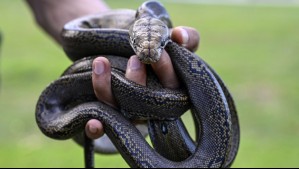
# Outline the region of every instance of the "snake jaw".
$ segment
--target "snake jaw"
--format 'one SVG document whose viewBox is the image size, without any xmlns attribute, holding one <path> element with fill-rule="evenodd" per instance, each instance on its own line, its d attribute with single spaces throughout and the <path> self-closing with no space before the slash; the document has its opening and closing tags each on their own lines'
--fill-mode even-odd
<svg viewBox="0 0 299 169">
<path fill-rule="evenodd" d="M 160 48 L 156 48 L 158 49 L 144 49 L 140 52 L 137 53 L 137 55 L 139 59 L 142 63 L 148 64 L 155 63 L 160 59 L 162 53 L 162 49 Z"/>
</svg>

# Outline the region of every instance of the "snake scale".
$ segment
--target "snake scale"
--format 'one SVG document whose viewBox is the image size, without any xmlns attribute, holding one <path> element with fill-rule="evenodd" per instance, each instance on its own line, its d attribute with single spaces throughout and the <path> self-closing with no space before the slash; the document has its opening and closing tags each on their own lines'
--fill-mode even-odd
<svg viewBox="0 0 299 169">
<path fill-rule="evenodd" d="M 213 167 L 230 167 L 235 159 L 239 145 L 240 133 L 237 113 L 232 96 L 220 78 L 211 67 L 198 56 L 170 40 L 168 30 L 172 25 L 167 12 L 163 5 L 156 1 L 147 1 L 142 4 L 137 11 L 129 10 L 112 10 L 106 13 L 88 16 L 76 19 L 66 24 L 62 33 L 63 47 L 69 58 L 76 62 L 67 69 L 59 79 L 51 83 L 42 93 L 37 103 L 36 110 L 36 120 L 39 127 L 44 134 L 55 139 L 68 139 L 80 135 L 84 129 L 86 122 L 91 119 L 98 119 L 103 123 L 106 133 L 127 163 L 132 167 L 186 168 Z M 159 83 L 152 70 L 148 67 L 147 87 L 141 86 L 124 78 L 127 59 L 136 53 L 142 62 L 149 63 L 157 61 L 164 47 L 170 56 L 177 75 L 182 84 L 182 88 L 175 90 L 165 89 Z M 91 76 L 92 69 L 91 65 L 95 55 L 103 55 L 110 60 L 112 67 L 112 90 L 121 109 L 114 109 L 98 101 L 93 92 Z M 194 119 L 196 131 L 196 137 L 195 141 L 190 137 L 180 117 L 185 113 L 190 108 Z M 132 119 L 143 120 L 148 120 L 149 134 L 152 140 L 153 148 L 149 145 L 141 134 L 131 122 Z"/>
</svg>

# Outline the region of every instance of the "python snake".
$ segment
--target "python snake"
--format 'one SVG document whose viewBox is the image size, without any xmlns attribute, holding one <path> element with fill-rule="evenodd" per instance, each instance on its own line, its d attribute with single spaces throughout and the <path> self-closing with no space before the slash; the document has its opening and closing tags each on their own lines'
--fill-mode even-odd
<svg viewBox="0 0 299 169">
<path fill-rule="evenodd" d="M 223 82 L 213 69 L 198 56 L 173 42 L 169 38 L 167 29 L 172 27 L 168 14 L 164 7 L 158 1 L 148 1 L 143 3 L 137 11 L 129 10 L 112 10 L 106 13 L 88 16 L 76 19 L 66 24 L 62 33 L 63 47 L 68 57 L 76 62 L 66 70 L 60 78 L 49 85 L 42 93 L 37 103 L 36 110 L 36 120 L 39 127 L 44 134 L 55 139 L 68 139 L 74 137 L 82 132 L 87 121 L 91 119 L 98 119 L 103 123 L 106 133 L 130 167 L 188 168 L 209 167 L 230 167 L 235 158 L 238 150 L 240 135 L 237 113 L 233 99 Z M 146 88 L 124 78 L 127 59 L 136 53 L 143 62 L 148 63 L 157 61 L 160 53 L 164 47 L 170 56 L 176 73 L 182 84 L 182 88 L 175 90 L 165 89 L 160 85 L 152 71 L 148 68 L 149 75 Z M 94 57 L 87 56 L 105 55 L 110 61 L 112 66 L 112 90 L 121 109 L 114 109 L 98 101 L 94 94 L 91 78 L 91 64 Z M 180 118 L 190 108 L 194 118 L 196 131 L 196 141 L 192 140 Z M 130 119 L 148 120 L 149 132 L 154 149 L 148 144 L 142 135 L 130 121 Z M 138 28 L 130 26 L 135 24 Z"/>
</svg>

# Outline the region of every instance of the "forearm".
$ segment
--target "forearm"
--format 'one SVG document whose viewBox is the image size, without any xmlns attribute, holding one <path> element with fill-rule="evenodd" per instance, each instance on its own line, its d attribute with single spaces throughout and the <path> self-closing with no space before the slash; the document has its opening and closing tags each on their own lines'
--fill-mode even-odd
<svg viewBox="0 0 299 169">
<path fill-rule="evenodd" d="M 26 0 L 32 10 L 35 17 L 37 23 L 52 37 L 60 44 L 61 42 L 60 33 L 65 23 L 71 20 L 85 15 L 108 11 L 109 7 L 101 0 Z"/>
</svg>

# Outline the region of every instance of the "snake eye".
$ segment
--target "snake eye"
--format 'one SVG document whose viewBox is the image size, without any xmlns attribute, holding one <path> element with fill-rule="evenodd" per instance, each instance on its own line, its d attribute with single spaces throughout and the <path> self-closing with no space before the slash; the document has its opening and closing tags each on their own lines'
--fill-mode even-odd
<svg viewBox="0 0 299 169">
<path fill-rule="evenodd" d="M 135 38 L 130 38 L 131 44 L 135 44 Z"/>
<path fill-rule="evenodd" d="M 135 46 L 139 46 L 140 48 L 140 45 L 137 40 L 138 39 L 134 38 L 132 40 L 132 44 Z"/>
<path fill-rule="evenodd" d="M 168 40 L 166 41 L 162 41 L 161 44 L 161 48 L 165 48 L 165 47 L 169 41 Z"/>
<path fill-rule="evenodd" d="M 163 40 L 161 43 L 161 47 L 164 48 L 165 46 L 165 42 Z"/>
</svg>

